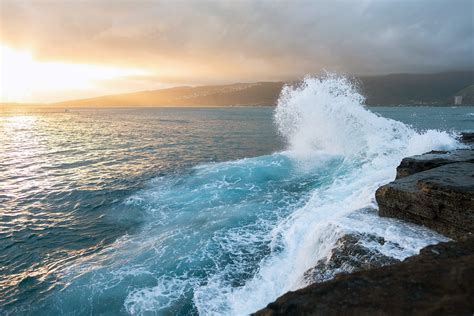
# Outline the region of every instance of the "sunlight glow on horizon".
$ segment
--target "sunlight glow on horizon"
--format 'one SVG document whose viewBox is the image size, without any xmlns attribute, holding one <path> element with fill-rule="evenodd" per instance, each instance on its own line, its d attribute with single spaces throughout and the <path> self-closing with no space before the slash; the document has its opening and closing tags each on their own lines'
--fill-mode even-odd
<svg viewBox="0 0 474 316">
<path fill-rule="evenodd" d="M 113 67 L 88 64 L 81 64 L 61 62 L 43 62 L 35 60 L 34 56 L 30 51 L 17 50 L 4 45 L 0 44 L 0 102 L 48 102 L 48 95 L 53 99 L 55 94 L 60 94 L 69 91 L 89 91 L 98 90 L 101 84 L 110 80 L 135 76 L 143 76 L 148 74 L 146 71 L 138 69 Z"/>
</svg>

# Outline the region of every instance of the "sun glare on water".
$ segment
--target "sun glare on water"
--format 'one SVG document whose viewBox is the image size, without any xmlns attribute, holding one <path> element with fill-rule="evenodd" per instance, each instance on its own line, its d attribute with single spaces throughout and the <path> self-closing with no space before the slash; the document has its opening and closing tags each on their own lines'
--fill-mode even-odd
<svg viewBox="0 0 474 316">
<path fill-rule="evenodd" d="M 18 50 L 2 45 L 0 45 L 0 51 L 1 65 L 0 70 L 1 74 L 0 81 L 0 102 L 32 102 L 40 100 L 47 100 L 49 95 L 68 91 L 89 90 L 97 89 L 101 82 L 118 78 L 125 77 L 145 75 L 147 73 L 139 69 L 119 68 L 87 64 L 80 64 L 61 62 L 44 62 L 36 60 L 31 52 Z"/>
</svg>

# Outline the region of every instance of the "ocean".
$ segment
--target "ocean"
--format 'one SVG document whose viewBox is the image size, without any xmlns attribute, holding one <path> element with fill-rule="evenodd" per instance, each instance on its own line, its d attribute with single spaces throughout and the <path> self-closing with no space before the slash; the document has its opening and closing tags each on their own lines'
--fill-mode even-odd
<svg viewBox="0 0 474 316">
<path fill-rule="evenodd" d="M 345 78 L 307 79 L 301 87 L 284 89 L 277 107 L 83 109 L 32 109 L 0 111 L 0 314 L 51 315 L 119 315 L 124 314 L 171 315 L 244 315 L 262 308 L 282 294 L 308 284 L 303 275 L 319 260 L 326 258 L 340 237 L 350 233 L 384 238 L 383 244 L 361 239 L 363 244 L 384 255 L 400 260 L 417 253 L 422 247 L 448 239 L 425 228 L 377 216 L 374 194 L 378 187 L 394 179 L 396 167 L 403 157 L 433 150 L 453 149 L 462 146 L 456 140 L 457 132 L 474 130 L 474 107 L 363 107 L 363 98 Z"/>
</svg>

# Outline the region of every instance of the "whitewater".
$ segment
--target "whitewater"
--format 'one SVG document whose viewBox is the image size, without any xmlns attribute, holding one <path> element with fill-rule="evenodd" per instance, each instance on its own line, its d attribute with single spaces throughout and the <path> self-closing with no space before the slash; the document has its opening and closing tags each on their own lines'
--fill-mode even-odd
<svg viewBox="0 0 474 316">
<path fill-rule="evenodd" d="M 120 238 L 100 252 L 71 264 L 61 274 L 63 289 L 50 295 L 31 311 L 41 314 L 62 313 L 160 314 L 244 315 L 257 311 L 286 292 L 309 284 L 305 275 L 318 261 L 327 259 L 341 237 L 348 234 L 369 235 L 385 239 L 383 244 L 362 238 L 360 243 L 376 252 L 400 260 L 418 253 L 421 247 L 448 239 L 427 229 L 392 219 L 378 217 L 374 196 L 377 188 L 394 179 L 396 167 L 404 157 L 434 150 L 447 150 L 459 147 L 456 134 L 435 130 L 418 131 L 406 124 L 376 115 L 364 106 L 364 98 L 350 79 L 335 75 L 321 77 L 307 77 L 301 83 L 284 87 L 274 112 L 274 122 L 287 145 L 285 150 L 268 155 L 225 162 L 202 164 L 183 171 L 160 176 L 150 180 L 145 188 L 130 195 L 105 217 L 126 222 L 140 219 L 144 224 Z"/>
</svg>

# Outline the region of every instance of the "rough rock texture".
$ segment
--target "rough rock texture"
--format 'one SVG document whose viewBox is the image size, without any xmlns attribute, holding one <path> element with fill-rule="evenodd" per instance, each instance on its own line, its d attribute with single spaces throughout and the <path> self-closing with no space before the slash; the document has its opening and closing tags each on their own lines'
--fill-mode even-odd
<svg viewBox="0 0 474 316">
<path fill-rule="evenodd" d="M 379 188 L 376 193 L 376 199 L 379 206 L 379 216 L 392 217 L 412 222 L 416 224 L 423 225 L 455 239 L 474 233 L 474 149 L 461 149 L 448 152 L 436 151 L 403 159 L 397 170 L 397 180 Z M 466 145 L 471 145 L 474 140 L 474 133 L 463 133 L 460 138 Z"/>
<path fill-rule="evenodd" d="M 433 151 L 420 155 L 404 158 L 397 168 L 397 172 L 396 179 L 398 179 L 417 173 L 452 163 L 461 162 L 469 162 L 474 163 L 474 150 L 468 148 L 451 151 Z M 461 133 L 460 141 L 466 145 L 470 146 L 474 145 L 474 133 Z"/>
<path fill-rule="evenodd" d="M 462 241 L 443 243 L 422 249 L 419 255 L 411 257 L 400 263 L 380 268 L 361 271 L 350 274 L 341 274 L 331 281 L 314 284 L 300 290 L 287 293 L 254 315 L 472 315 L 474 311 L 474 236 Z"/>
<path fill-rule="evenodd" d="M 474 144 L 474 133 L 464 132 L 465 133 L 461 133 L 461 141 L 468 144 Z"/>
<path fill-rule="evenodd" d="M 318 261 L 314 267 L 306 272 L 304 276 L 305 281 L 309 283 L 323 282 L 333 278 L 338 274 L 352 272 L 379 267 L 399 262 L 399 260 L 384 255 L 375 250 L 364 247 L 362 240 L 376 242 L 382 245 L 386 242 L 383 238 L 371 235 L 348 234 L 339 239 L 336 246 L 328 257 L 322 260 Z"/>
<path fill-rule="evenodd" d="M 466 149 L 461 149 L 448 152 L 449 151 L 433 151 L 425 154 L 404 158 L 400 164 L 397 168 L 397 174 L 396 179 L 400 179 L 420 172 L 435 168 L 448 164 L 460 162 L 469 162 L 474 163 L 474 150 Z"/>
<path fill-rule="evenodd" d="M 457 238 L 474 233 L 474 163 L 466 162 L 456 162 L 447 164 L 399 179 L 379 188 L 376 193 L 376 197 L 379 208 L 379 215 L 407 220 L 416 224 L 423 225 L 452 238 Z"/>
</svg>

